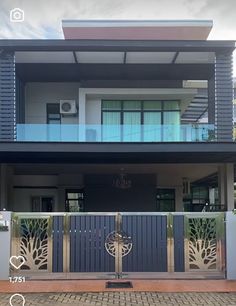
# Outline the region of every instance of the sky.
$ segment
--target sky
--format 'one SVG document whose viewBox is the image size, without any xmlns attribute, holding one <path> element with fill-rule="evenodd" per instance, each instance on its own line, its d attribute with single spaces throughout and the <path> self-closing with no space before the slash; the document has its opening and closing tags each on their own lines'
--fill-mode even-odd
<svg viewBox="0 0 236 306">
<path fill-rule="evenodd" d="M 214 27 L 208 39 L 231 40 L 236 40 L 236 0 L 0 0 L 0 39 L 17 38 L 22 39 L 26 38 L 33 39 L 54 39 L 63 38 L 61 23 L 61 19 L 154 19 L 158 20 L 179 19 L 208 19 L 213 20 Z M 25 21 L 22 23 L 11 23 L 9 18 L 10 10 L 17 7 L 24 10 L 25 14 Z M 234 75 L 236 78 L 236 51 L 234 54 Z"/>
</svg>

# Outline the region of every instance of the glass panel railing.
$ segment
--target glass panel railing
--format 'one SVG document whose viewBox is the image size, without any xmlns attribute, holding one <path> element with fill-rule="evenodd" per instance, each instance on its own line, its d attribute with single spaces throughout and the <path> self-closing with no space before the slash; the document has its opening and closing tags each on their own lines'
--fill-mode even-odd
<svg viewBox="0 0 236 306">
<path fill-rule="evenodd" d="M 17 124 L 16 137 L 16 141 L 29 142 L 139 142 L 207 142 L 215 140 L 214 131 L 214 125 L 202 124 L 197 124 L 193 125 L 189 124 L 179 125 L 67 125 L 63 124 L 59 125 L 57 124 Z"/>
</svg>

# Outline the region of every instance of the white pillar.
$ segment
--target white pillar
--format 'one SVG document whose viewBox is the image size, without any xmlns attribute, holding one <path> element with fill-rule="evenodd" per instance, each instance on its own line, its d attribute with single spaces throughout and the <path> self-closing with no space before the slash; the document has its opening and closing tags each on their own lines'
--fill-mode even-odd
<svg viewBox="0 0 236 306">
<path fill-rule="evenodd" d="M 1 263 L 0 276 L 0 280 L 9 280 L 9 264 L 11 245 L 11 212 L 4 211 L 0 211 L 0 223 L 4 223 L 3 224 L 8 226 L 8 231 L 0 231 L 0 239 L 1 257 Z"/>
<path fill-rule="evenodd" d="M 233 163 L 226 163 L 228 164 L 223 164 L 218 167 L 218 186 L 219 200 L 219 204 L 224 205 L 226 205 L 228 211 L 232 211 L 234 208 L 234 167 Z"/>
<path fill-rule="evenodd" d="M 79 124 L 85 124 L 86 122 L 86 95 L 82 87 L 81 89 L 80 87 L 79 92 Z"/>
<path fill-rule="evenodd" d="M 184 211 L 183 202 L 183 187 L 181 186 L 177 186 L 175 189 L 175 204 L 176 212 L 180 212 Z"/>
<path fill-rule="evenodd" d="M 231 212 L 226 212 L 226 263 L 227 279 L 232 280 L 236 280 L 236 237 L 235 232 L 236 234 L 236 215 L 235 215 Z"/>
<path fill-rule="evenodd" d="M 86 128 L 85 123 L 86 125 L 86 94 L 82 88 L 80 88 L 79 91 L 79 126 L 79 142 L 86 141 Z"/>
</svg>

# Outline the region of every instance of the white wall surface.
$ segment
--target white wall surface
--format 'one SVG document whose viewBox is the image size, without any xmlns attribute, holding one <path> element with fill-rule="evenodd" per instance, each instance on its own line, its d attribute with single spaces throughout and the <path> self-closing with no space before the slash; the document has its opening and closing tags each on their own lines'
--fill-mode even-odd
<svg viewBox="0 0 236 306">
<path fill-rule="evenodd" d="M 51 83 L 53 82 L 45 83 L 35 83 L 27 83 L 25 89 L 25 99 L 26 103 L 25 108 L 25 123 L 46 123 L 47 118 L 46 107 L 46 103 L 59 103 L 60 100 L 69 99 L 76 100 L 78 105 L 78 97 L 79 83 Z M 78 123 L 78 115 L 76 116 L 67 116 L 62 118 L 62 123 L 68 124 L 74 124 Z"/>
<path fill-rule="evenodd" d="M 0 259 L 1 257 L 0 276 L 0 280 L 9 280 L 9 264 L 11 245 L 11 212 L 5 211 L 0 211 L 0 215 L 2 218 L 1 220 L 6 220 L 6 221 L 9 226 L 9 231 L 4 232 L 0 232 L 0 248 L 1 252 Z"/>
<path fill-rule="evenodd" d="M 101 123 L 101 98 L 87 98 L 86 101 L 86 109 L 85 107 L 86 113 L 86 124 L 96 124 L 100 125 Z"/>
<path fill-rule="evenodd" d="M 32 211 L 31 202 L 31 198 L 34 196 L 54 197 L 54 204 L 53 211 L 58 211 L 58 201 L 59 203 L 58 196 L 58 190 L 56 189 L 49 189 L 43 188 L 45 189 L 31 188 L 14 188 L 14 201 L 12 206 L 12 210 L 16 212 L 28 212 Z"/>
<path fill-rule="evenodd" d="M 236 280 L 236 215 L 235 215 L 231 212 L 226 212 L 226 263 L 227 279 L 232 280 Z"/>
</svg>

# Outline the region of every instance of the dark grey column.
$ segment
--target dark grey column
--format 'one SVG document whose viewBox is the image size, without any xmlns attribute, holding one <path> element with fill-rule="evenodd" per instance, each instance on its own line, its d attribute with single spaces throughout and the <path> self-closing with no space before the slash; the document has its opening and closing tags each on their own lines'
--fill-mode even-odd
<svg viewBox="0 0 236 306">
<path fill-rule="evenodd" d="M 233 64 L 232 53 L 216 53 L 215 66 L 215 89 L 216 111 L 215 118 L 216 128 L 216 132 L 217 140 L 221 142 L 228 141 L 233 141 L 233 103 L 232 105 L 233 97 L 233 74 L 232 76 Z"/>
<path fill-rule="evenodd" d="M 211 124 L 215 124 L 215 75 L 210 79 L 208 81 L 208 123 Z"/>
<path fill-rule="evenodd" d="M 15 118 L 15 65 L 14 52 L 8 52 L 0 51 L 0 141 L 13 141 L 15 137 L 15 127 L 16 123 Z"/>
</svg>

